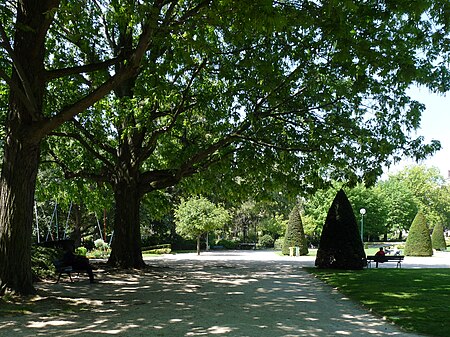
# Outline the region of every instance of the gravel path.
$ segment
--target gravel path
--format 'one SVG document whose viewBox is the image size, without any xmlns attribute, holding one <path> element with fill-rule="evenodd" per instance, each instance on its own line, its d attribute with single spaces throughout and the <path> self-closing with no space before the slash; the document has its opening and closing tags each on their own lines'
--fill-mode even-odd
<svg viewBox="0 0 450 337">
<path fill-rule="evenodd" d="M 192 254 L 171 255 L 147 260 L 150 268 L 144 272 L 134 271 L 127 273 L 97 270 L 98 284 L 91 285 L 84 276 L 70 284 L 65 280 L 58 284 L 42 283 L 37 285 L 41 295 L 35 299 L 33 313 L 0 317 L 0 336 L 10 337 L 21 336 L 104 336 L 109 335 L 134 337 L 141 336 L 228 336 L 283 337 L 306 336 L 419 336 L 399 331 L 397 327 L 372 315 L 311 275 L 302 270 L 302 266 L 312 266 L 314 259 L 306 257 L 280 257 L 271 252 L 218 252 L 204 253 L 199 257 Z M 409 264 L 405 259 L 404 267 Z M 444 260 L 438 264 L 444 266 Z"/>
</svg>

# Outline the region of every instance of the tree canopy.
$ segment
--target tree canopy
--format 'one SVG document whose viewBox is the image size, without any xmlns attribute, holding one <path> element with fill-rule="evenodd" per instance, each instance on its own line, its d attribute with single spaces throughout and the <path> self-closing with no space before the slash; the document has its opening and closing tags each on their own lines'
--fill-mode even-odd
<svg viewBox="0 0 450 337">
<path fill-rule="evenodd" d="M 200 239 L 202 235 L 207 233 L 224 227 L 226 223 L 230 220 L 230 215 L 223 207 L 217 206 L 204 197 L 193 197 L 187 200 L 183 200 L 175 210 L 175 220 L 177 233 L 184 237 L 188 238 L 197 239 L 197 252 L 200 256 Z"/>
</svg>

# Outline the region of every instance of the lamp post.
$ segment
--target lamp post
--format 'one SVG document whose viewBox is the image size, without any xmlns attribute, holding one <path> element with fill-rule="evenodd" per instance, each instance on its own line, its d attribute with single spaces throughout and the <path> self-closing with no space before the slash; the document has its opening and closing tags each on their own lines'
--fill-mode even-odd
<svg viewBox="0 0 450 337">
<path fill-rule="evenodd" d="M 363 240 L 363 236 L 364 222 L 364 215 L 366 214 L 366 210 L 365 208 L 361 208 L 360 210 L 361 218 L 361 241 L 364 242 Z"/>
</svg>

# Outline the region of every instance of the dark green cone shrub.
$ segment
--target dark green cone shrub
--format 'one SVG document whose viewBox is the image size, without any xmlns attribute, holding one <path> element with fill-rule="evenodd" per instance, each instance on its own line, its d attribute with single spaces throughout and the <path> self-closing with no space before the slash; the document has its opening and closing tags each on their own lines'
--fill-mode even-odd
<svg viewBox="0 0 450 337">
<path fill-rule="evenodd" d="M 289 247 L 300 247 L 300 255 L 307 255 L 308 253 L 307 241 L 305 236 L 299 208 L 297 204 L 291 212 L 289 218 L 285 234 L 282 250 L 283 255 L 289 255 Z"/>
<path fill-rule="evenodd" d="M 366 257 L 361 239 L 359 234 L 357 222 L 351 205 L 342 188 L 337 194 L 328 212 L 323 229 L 315 263 L 318 268 L 347 269 L 361 269 L 367 265 Z"/>
<path fill-rule="evenodd" d="M 434 227 L 431 238 L 432 244 L 432 248 L 438 250 L 442 251 L 446 251 L 446 243 L 444 235 L 444 229 L 442 224 L 438 224 Z"/>
<path fill-rule="evenodd" d="M 413 221 L 409 231 L 405 246 L 405 255 L 410 256 L 431 256 L 433 255 L 431 239 L 428 227 L 426 218 L 423 213 L 419 211 Z"/>
</svg>

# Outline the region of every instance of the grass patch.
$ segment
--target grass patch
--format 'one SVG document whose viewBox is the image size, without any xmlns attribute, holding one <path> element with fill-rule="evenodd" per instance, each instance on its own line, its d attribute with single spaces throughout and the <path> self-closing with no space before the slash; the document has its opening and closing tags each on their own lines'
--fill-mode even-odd
<svg viewBox="0 0 450 337">
<path fill-rule="evenodd" d="M 450 336 L 450 325 L 448 321 L 450 314 L 450 269 L 367 269 L 359 271 L 343 271 L 308 268 L 309 271 L 353 300 L 359 302 L 365 307 L 372 310 L 374 314 L 384 317 L 407 331 L 422 333 L 432 336 L 445 337 Z"/>
</svg>

